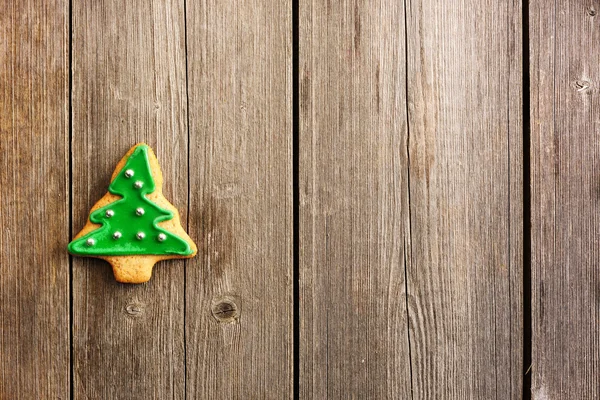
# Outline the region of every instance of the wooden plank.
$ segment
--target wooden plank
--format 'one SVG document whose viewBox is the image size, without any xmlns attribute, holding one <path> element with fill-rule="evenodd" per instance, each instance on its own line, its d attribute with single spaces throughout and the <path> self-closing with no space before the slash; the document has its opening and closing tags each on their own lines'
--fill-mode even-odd
<svg viewBox="0 0 600 400">
<path fill-rule="evenodd" d="M 299 174 L 300 196 L 300 398 L 396 398 L 409 399 L 411 391 L 405 284 L 405 265 L 410 254 L 410 232 L 408 198 L 407 120 L 406 115 L 404 6 L 396 1 L 362 2 L 346 0 L 337 2 L 308 1 L 300 3 L 300 139 Z"/>
<path fill-rule="evenodd" d="M 461 8 L 451 4 L 424 1 L 413 5 L 408 20 L 409 53 L 410 145 L 411 216 L 413 252 L 409 272 L 409 291 L 411 295 L 411 344 L 415 394 L 433 398 L 519 398 L 521 393 L 522 317 L 521 299 L 522 241 L 521 219 L 522 203 L 522 142 L 520 44 L 520 9 L 509 2 L 467 2 Z M 427 23 L 425 15 L 444 16 Z"/>
<path fill-rule="evenodd" d="M 3 2 L 0 14 L 0 289 L 0 399 L 35 398 L 69 398 L 69 259 L 65 249 L 69 239 L 68 139 L 68 78 L 69 64 L 68 28 L 69 2 L 60 0 L 45 2 L 11 0 Z"/>
<path fill-rule="evenodd" d="M 375 397 L 408 398 L 411 394 L 418 398 L 519 398 L 521 393 L 522 359 L 522 191 L 521 12 L 519 4 L 486 1 L 457 4 L 431 1 L 411 1 L 404 10 L 392 1 L 366 5 L 348 1 L 337 5 L 301 3 L 301 101 L 300 172 L 301 197 L 300 242 L 301 306 L 301 397 L 339 397 L 341 393 Z M 408 273 L 408 299 L 405 292 L 404 267 Z M 408 336 L 406 306 L 410 316 Z"/>
<path fill-rule="evenodd" d="M 292 250 L 292 171 L 291 2 L 263 0 L 211 0 L 187 3 L 187 21 L 190 127 L 190 234 L 198 239 L 199 257 L 188 262 L 186 278 L 187 397 L 203 399 L 259 398 L 280 399 L 292 397 L 292 281 L 293 273 Z"/>
<path fill-rule="evenodd" d="M 130 147 L 138 142 L 146 142 L 155 150 L 163 171 L 165 196 L 181 211 L 182 223 L 186 227 L 188 184 L 184 6 L 181 0 L 161 0 L 126 2 L 115 0 L 90 2 L 73 1 L 73 233 L 77 232 L 84 225 L 90 207 L 106 192 L 114 166 Z M 184 337 L 184 262 L 180 260 L 160 262 L 154 269 L 153 277 L 149 283 L 141 285 L 116 284 L 109 265 L 101 260 L 74 258 L 73 273 L 73 295 L 74 397 L 112 399 L 184 398 L 185 372 Z"/>
<path fill-rule="evenodd" d="M 600 81 L 600 61 L 598 20 L 600 8 L 592 2 L 560 2 L 552 3 L 535 0 L 530 5 L 531 136 L 532 238 L 532 293 L 533 335 L 532 394 L 534 399 L 551 399 L 600 398 L 600 258 L 598 247 L 600 240 L 599 186 L 600 182 L 600 134 L 598 129 L 600 99 L 598 88 Z"/>
<path fill-rule="evenodd" d="M 421 0 L 410 2 L 407 9 L 410 184 L 410 200 L 412 252 L 408 270 L 410 333 L 414 396 L 418 398 L 447 398 L 516 399 L 522 396 L 522 319 L 523 214 L 522 99 L 522 27 L 520 2 L 489 0 L 449 1 Z"/>
</svg>

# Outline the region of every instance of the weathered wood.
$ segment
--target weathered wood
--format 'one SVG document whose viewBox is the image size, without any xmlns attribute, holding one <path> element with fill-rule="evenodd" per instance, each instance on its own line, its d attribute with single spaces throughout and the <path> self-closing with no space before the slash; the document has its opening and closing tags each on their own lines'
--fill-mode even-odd
<svg viewBox="0 0 600 400">
<path fill-rule="evenodd" d="M 165 196 L 181 211 L 182 223 L 186 227 L 188 188 L 184 3 L 179 0 L 161 0 L 126 2 L 111 0 L 88 2 L 74 0 L 73 7 L 73 232 L 77 232 L 84 224 L 90 207 L 106 192 L 114 166 L 135 142 L 145 141 L 155 150 L 163 171 Z M 94 259 L 73 258 L 73 294 L 74 398 L 120 399 L 183 398 L 185 369 L 184 340 L 184 260 L 165 261 L 156 265 L 151 282 L 141 285 L 126 285 L 115 282 L 109 263 Z"/>
<path fill-rule="evenodd" d="M 414 398 L 448 399 L 461 398 L 500 399 L 521 399 L 522 371 L 522 263 L 523 258 L 522 79 L 522 14 L 519 2 L 490 0 L 448 1 L 423 0 L 410 2 L 407 9 L 410 203 L 412 253 L 408 268 L 408 283 L 411 351 Z"/>
<path fill-rule="evenodd" d="M 510 2 L 472 1 L 462 5 L 431 1 L 408 2 L 404 31 L 404 10 L 394 1 L 364 5 L 349 1 L 339 4 L 301 3 L 300 33 L 301 87 L 300 185 L 301 195 L 300 243 L 301 305 L 301 396 L 321 398 L 347 395 L 409 398 L 411 387 L 416 398 L 519 398 L 521 393 L 522 363 L 522 224 L 521 7 Z M 410 335 L 407 335 L 404 268 L 408 271 L 408 303 Z"/>
<path fill-rule="evenodd" d="M 69 398 L 69 260 L 65 248 L 69 240 L 68 139 L 68 50 L 68 1 L 37 2 L 33 1 L 2 1 L 0 16 L 0 399 Z"/>
<path fill-rule="evenodd" d="M 600 262 L 598 247 L 600 240 L 600 134 L 598 129 L 600 98 L 599 94 L 600 74 L 598 67 L 600 61 L 598 20 L 599 5 L 595 2 L 547 2 L 536 0 L 530 4 L 531 100 L 532 273 L 533 354 L 532 377 L 533 399 L 600 399 Z"/>
<path fill-rule="evenodd" d="M 300 202 L 300 398 L 370 398 L 374 399 L 395 398 L 410 399 L 411 391 L 405 284 L 405 265 L 410 254 L 410 236 L 408 194 L 407 123 L 405 93 L 405 53 L 404 6 L 399 1 L 359 2 L 346 0 L 338 2 L 310 1 L 300 3 L 300 146 L 299 167 Z"/>
<path fill-rule="evenodd" d="M 252 0 L 242 2 L 233 0 L 187 2 L 187 20 L 190 128 L 190 234 L 198 240 L 199 256 L 188 262 L 186 280 L 187 398 L 283 399 L 292 397 L 292 172 L 291 1 Z"/>
</svg>

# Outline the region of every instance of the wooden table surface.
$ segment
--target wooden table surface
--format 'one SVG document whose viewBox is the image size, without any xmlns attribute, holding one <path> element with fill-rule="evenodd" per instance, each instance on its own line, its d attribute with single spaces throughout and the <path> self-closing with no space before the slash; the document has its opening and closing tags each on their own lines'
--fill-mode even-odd
<svg viewBox="0 0 600 400">
<path fill-rule="evenodd" d="M 597 3 L 494 0 L 304 0 L 133 0 L 2 0 L 0 14 L 0 399 L 600 399 L 600 17 Z M 66 245 L 85 223 L 90 207 L 106 192 L 114 166 L 133 144 L 144 141 L 156 151 L 163 170 L 166 196 L 180 211 L 183 225 L 199 246 L 197 258 L 160 262 L 147 285 L 117 284 L 106 262 L 68 256 Z"/>
</svg>

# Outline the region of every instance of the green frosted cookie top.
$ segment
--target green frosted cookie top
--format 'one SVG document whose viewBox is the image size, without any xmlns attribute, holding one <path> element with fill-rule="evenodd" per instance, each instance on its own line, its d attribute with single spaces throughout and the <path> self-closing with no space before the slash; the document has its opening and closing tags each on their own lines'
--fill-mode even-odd
<svg viewBox="0 0 600 400">
<path fill-rule="evenodd" d="M 155 184 L 149 164 L 147 145 L 139 145 L 128 158 L 125 165 L 119 172 L 109 187 L 109 192 L 122 197 L 118 200 L 92 212 L 90 216 L 90 221 L 102 226 L 71 242 L 68 246 L 69 252 L 75 255 L 102 256 L 147 255 L 178 255 L 185 256 L 193 253 L 189 244 L 182 238 L 158 226 L 159 222 L 172 219 L 174 214 L 146 198 L 147 194 L 154 192 Z"/>
</svg>

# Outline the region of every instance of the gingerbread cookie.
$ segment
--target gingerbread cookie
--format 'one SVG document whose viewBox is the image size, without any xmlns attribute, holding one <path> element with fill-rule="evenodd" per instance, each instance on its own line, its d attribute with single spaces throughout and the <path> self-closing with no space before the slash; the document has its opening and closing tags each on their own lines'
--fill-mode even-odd
<svg viewBox="0 0 600 400">
<path fill-rule="evenodd" d="M 116 281 L 127 283 L 146 283 L 151 277 L 154 264 L 162 260 L 176 258 L 190 258 L 196 255 L 197 247 L 181 226 L 178 211 L 162 194 L 162 174 L 156 157 L 148 145 L 141 143 L 132 147 L 118 164 L 112 176 L 108 191 L 91 209 L 87 223 L 68 246 L 69 252 L 74 255 L 99 258 L 111 263 Z"/>
</svg>

